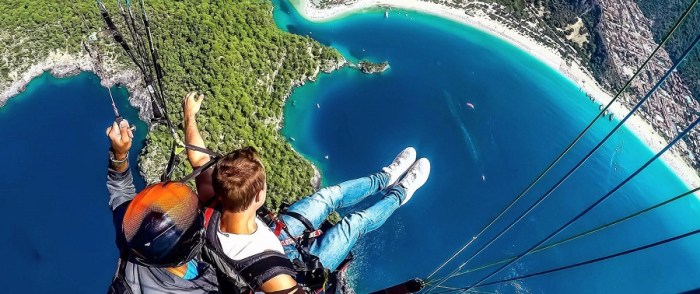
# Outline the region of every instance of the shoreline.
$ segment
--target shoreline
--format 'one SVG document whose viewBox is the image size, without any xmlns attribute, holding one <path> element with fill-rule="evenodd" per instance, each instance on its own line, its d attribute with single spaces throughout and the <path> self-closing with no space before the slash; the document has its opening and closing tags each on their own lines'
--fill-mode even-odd
<svg viewBox="0 0 700 294">
<path fill-rule="evenodd" d="M 4 106 L 9 100 L 25 91 L 28 84 L 36 78 L 47 72 L 56 78 L 69 78 L 84 72 L 90 72 L 96 75 L 100 80 L 100 86 L 110 88 L 116 84 L 120 84 L 126 88 L 129 94 L 128 99 L 130 106 L 138 109 L 139 118 L 151 128 L 151 105 L 145 91 L 141 90 L 141 78 L 138 72 L 127 69 L 120 69 L 114 60 L 110 59 L 106 62 L 101 58 L 100 53 L 93 50 L 99 56 L 93 56 L 91 51 L 83 50 L 76 54 L 56 50 L 51 52 L 43 59 L 33 64 L 20 74 L 15 76 L 12 82 L 0 89 L 0 108 Z M 139 165 L 137 170 L 143 179 L 147 179 L 146 174 Z"/>
<path fill-rule="evenodd" d="M 151 127 L 151 104 L 147 94 L 143 89 L 141 76 L 137 71 L 128 69 L 119 69 L 120 67 L 113 59 L 107 58 L 107 62 L 103 61 L 104 55 L 100 56 L 96 50 L 82 50 L 78 53 L 72 53 L 56 50 L 48 54 L 45 58 L 34 63 L 20 74 L 14 74 L 13 81 L 5 85 L 0 85 L 0 109 L 4 106 L 8 101 L 26 90 L 28 84 L 45 73 L 49 73 L 56 78 L 70 78 L 84 72 L 94 73 L 100 80 L 100 86 L 110 88 L 117 84 L 125 87 L 129 94 L 129 105 L 138 109 L 140 119 L 145 122 Z M 345 66 L 348 62 L 344 58 L 335 64 L 319 69 L 312 75 L 293 82 L 284 100 L 288 99 L 294 87 L 302 86 L 309 81 L 315 81 L 320 72 L 329 73 Z M 309 183 L 315 191 L 320 188 L 322 181 L 322 175 L 319 168 L 312 162 L 307 160 L 313 171 L 313 175 L 310 179 Z M 278 131 L 281 129 L 284 117 L 282 113 L 278 119 L 272 122 Z M 139 171 L 144 179 L 148 178 L 139 164 Z M 292 147 L 291 148 L 299 157 L 306 158 Z"/>
<path fill-rule="evenodd" d="M 139 109 L 139 118 L 143 121 L 150 122 L 150 105 L 145 97 L 146 93 L 139 90 L 139 85 L 141 80 L 138 74 L 131 70 L 118 70 L 116 64 L 99 63 L 99 59 L 84 51 L 76 54 L 56 50 L 48 54 L 44 59 L 37 62 L 30 66 L 22 73 L 14 77 L 13 81 L 8 84 L 0 93 L 0 107 L 3 107 L 12 98 L 25 91 L 28 84 L 36 78 L 47 72 L 57 78 L 67 78 L 78 75 L 83 72 L 91 72 L 98 76 L 100 83 L 103 87 L 111 87 L 118 83 L 127 88 L 129 95 L 129 104 Z"/>
<path fill-rule="evenodd" d="M 326 22 L 338 19 L 348 15 L 370 9 L 389 8 L 394 8 L 430 14 L 457 22 L 478 29 L 521 49 L 558 72 L 590 96 L 596 104 L 605 105 L 612 101 L 612 96 L 602 89 L 590 72 L 576 61 L 572 62 L 568 65 L 563 57 L 555 50 L 543 45 L 531 38 L 497 21 L 491 19 L 484 13 L 480 11 L 472 15 L 465 14 L 463 10 L 444 6 L 439 4 L 417 0 L 358 0 L 354 3 L 349 5 L 338 5 L 331 8 L 321 9 L 314 6 L 310 0 L 289 0 L 295 8 L 306 20 L 317 22 Z M 624 125 L 631 131 L 655 154 L 666 145 L 666 141 L 639 115 L 635 114 Z M 700 178 L 695 170 L 686 162 L 682 156 L 673 150 L 662 155 L 661 159 L 689 189 L 700 185 Z M 610 111 L 618 120 L 628 114 L 629 110 L 617 101 L 610 107 Z M 392 14 L 390 10 L 388 17 Z"/>
</svg>

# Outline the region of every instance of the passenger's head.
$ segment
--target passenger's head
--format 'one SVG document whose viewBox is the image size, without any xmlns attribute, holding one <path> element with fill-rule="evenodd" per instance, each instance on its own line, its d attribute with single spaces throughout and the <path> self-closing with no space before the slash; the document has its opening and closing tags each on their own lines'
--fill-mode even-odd
<svg viewBox="0 0 700 294">
<path fill-rule="evenodd" d="M 199 210 L 197 196 L 187 185 L 177 182 L 168 182 L 151 185 L 145 188 L 130 203 L 123 218 L 122 229 L 129 248 L 134 258 L 139 262 L 145 265 L 159 267 L 172 267 L 181 265 L 187 262 L 200 252 L 204 239 L 203 217 Z"/>
<path fill-rule="evenodd" d="M 250 209 L 256 210 L 264 204 L 266 196 L 266 176 L 264 167 L 255 149 L 251 147 L 246 147 L 232 152 L 223 157 L 216 163 L 213 174 L 213 185 L 214 191 L 223 207 L 224 210 L 235 212 L 241 212 Z"/>
</svg>

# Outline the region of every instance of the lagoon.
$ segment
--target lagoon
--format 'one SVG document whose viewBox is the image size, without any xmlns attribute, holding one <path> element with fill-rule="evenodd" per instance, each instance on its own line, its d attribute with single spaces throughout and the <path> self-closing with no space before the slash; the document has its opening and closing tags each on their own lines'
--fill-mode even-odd
<svg viewBox="0 0 700 294">
<path fill-rule="evenodd" d="M 287 1 L 274 1 L 277 26 L 290 32 L 308 36 L 336 48 L 352 61 L 367 59 L 376 62 L 389 61 L 391 68 L 380 75 L 366 75 L 347 68 L 319 78 L 316 82 L 295 89 L 286 106 L 283 133 L 298 151 L 318 166 L 322 173 L 324 186 L 377 171 L 406 145 L 415 146 L 420 156 L 430 158 L 433 168 L 429 182 L 380 229 L 365 236 L 355 251 L 357 259 L 351 268 L 356 292 L 363 293 L 392 285 L 414 277 L 424 277 L 471 238 L 536 176 L 585 126 L 597 113 L 598 109 L 575 84 L 541 62 L 508 43 L 476 29 L 438 17 L 410 11 L 392 10 L 390 18 L 385 18 L 383 10 L 371 10 L 320 23 L 309 22 L 301 17 Z M 674 292 L 697 288 L 696 274 L 700 271 L 700 263 L 692 248 L 697 248 L 700 238 L 691 237 L 664 246 L 592 265 L 521 281 L 479 289 L 488 292 L 592 292 L 601 293 Z M 627 129 L 622 129 L 570 179 L 528 217 L 465 268 L 474 267 L 522 252 L 607 192 L 652 156 L 652 152 Z M 696 217 L 699 202 L 693 196 L 588 237 L 530 256 L 495 277 L 502 278 L 525 274 L 578 262 L 632 248 L 695 229 L 700 225 Z M 578 233 L 665 200 L 689 189 L 662 163 L 656 162 L 616 194 L 564 232 L 556 240 Z M 615 124 L 606 119 L 598 122 L 593 129 L 548 176 L 529 193 L 494 227 L 500 230 L 533 202 L 605 135 Z M 480 271 L 449 281 L 447 286 L 465 286 L 490 272 Z M 492 230 L 457 260 L 463 261 L 499 231 Z M 360 205 L 370 205 L 375 197 Z"/>
</svg>

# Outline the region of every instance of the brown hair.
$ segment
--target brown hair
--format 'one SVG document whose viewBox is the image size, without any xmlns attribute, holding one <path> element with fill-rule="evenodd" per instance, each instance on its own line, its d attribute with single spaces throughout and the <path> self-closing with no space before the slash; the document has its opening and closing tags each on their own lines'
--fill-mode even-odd
<svg viewBox="0 0 700 294">
<path fill-rule="evenodd" d="M 264 167 L 255 149 L 251 147 L 246 147 L 234 151 L 221 158 L 216 164 L 213 172 L 212 181 L 214 191 L 225 210 L 236 212 L 241 212 L 248 208 L 252 203 L 258 193 L 262 191 L 265 187 L 266 176 Z"/>
</svg>

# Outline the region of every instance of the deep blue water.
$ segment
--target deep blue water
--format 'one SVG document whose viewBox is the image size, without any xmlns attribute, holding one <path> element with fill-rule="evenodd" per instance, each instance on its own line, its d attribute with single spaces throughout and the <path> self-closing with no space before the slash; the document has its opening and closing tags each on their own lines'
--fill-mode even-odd
<svg viewBox="0 0 700 294">
<path fill-rule="evenodd" d="M 531 180 L 596 113 L 596 109 L 574 85 L 530 56 L 492 37 L 456 23 L 416 13 L 393 12 L 387 20 L 381 11 L 360 14 L 318 25 L 303 20 L 286 7 L 291 16 L 278 9 L 274 14 L 279 26 L 294 33 L 305 34 L 333 46 L 352 59 L 388 60 L 393 68 L 383 74 L 368 76 L 346 68 L 295 90 L 286 109 L 284 135 L 295 138 L 294 146 L 322 169 L 325 185 L 377 171 L 406 145 L 413 145 L 433 163 L 430 181 L 379 230 L 365 236 L 357 249 L 352 271 L 358 294 L 416 277 L 424 277 L 482 227 Z M 3 210 L 0 247 L 5 254 L 0 279 L 4 293 L 103 293 L 115 269 L 116 252 L 105 183 L 108 141 L 103 132 L 113 119 L 108 93 L 91 73 L 59 80 L 45 74 L 31 82 L 27 89 L 0 109 L 0 163 L 0 206 Z M 647 251 L 567 271 L 482 290 L 488 291 L 575 292 L 675 292 L 699 287 L 700 263 L 696 251 L 700 238 L 693 237 Z M 526 220 L 465 269 L 521 251 L 599 197 L 653 154 L 625 129 Z M 505 274 L 524 274 L 627 249 L 698 228 L 698 201 L 690 197 L 652 213 L 575 242 L 528 257 Z M 567 236 L 664 200 L 687 189 L 663 164 L 656 164 L 563 234 Z M 560 174 L 613 125 L 603 120 L 553 175 Z M 123 116 L 135 123 L 137 111 L 127 105 L 125 89 L 112 89 Z M 520 211 L 557 179 L 551 175 L 514 210 Z M 139 121 L 130 162 L 135 163 L 147 126 Z M 478 277 L 466 275 L 449 283 L 453 286 L 464 285 Z M 143 187 L 143 181 L 137 176 L 137 187 Z"/>
<path fill-rule="evenodd" d="M 104 293 L 116 268 L 117 253 L 107 191 L 105 185 L 109 142 L 104 132 L 114 119 L 107 89 L 100 86 L 97 76 L 86 72 L 75 77 L 60 79 L 45 74 L 33 80 L 24 92 L 10 99 L 0 111 L 0 157 L 3 167 L 0 171 L 0 236 L 0 251 L 4 252 L 0 280 L 4 293 Z M 130 161 L 135 164 L 148 126 L 139 120 L 137 110 L 128 106 L 126 89 L 114 87 L 112 91 L 123 117 L 137 125 Z M 140 176 L 136 175 L 137 189 L 144 185 Z"/>
<path fill-rule="evenodd" d="M 585 126 L 599 111 L 573 83 L 521 50 L 478 30 L 437 17 L 411 12 L 393 10 L 386 19 L 383 11 L 367 11 L 325 23 L 312 23 L 302 19 L 286 0 L 275 0 L 275 19 L 279 27 L 293 33 L 306 35 L 336 48 L 351 60 L 389 61 L 391 69 L 379 75 L 367 75 L 345 68 L 295 90 L 286 107 L 283 133 L 297 149 L 321 168 L 326 186 L 375 172 L 390 161 L 406 145 L 416 146 L 420 157 L 430 158 L 433 169 L 428 183 L 380 229 L 365 236 L 355 251 L 357 259 L 351 269 L 356 290 L 361 293 L 382 288 L 415 277 L 424 277 L 474 235 L 531 181 Z M 507 284 L 478 289 L 484 291 L 553 293 L 570 292 L 605 293 L 676 292 L 700 287 L 700 261 L 696 253 L 700 238 L 691 237 L 664 246 L 591 265 Z M 528 217 L 465 268 L 471 268 L 524 251 L 606 193 L 653 155 L 629 130 L 623 128 L 570 179 Z M 556 248 L 529 256 L 495 277 L 499 279 L 548 269 L 614 253 L 683 233 L 700 227 L 697 198 L 690 197 L 614 227 Z M 561 239 L 663 201 L 689 189 L 663 164 L 657 162 L 554 240 Z M 543 182 L 524 197 L 507 216 L 457 260 L 463 261 L 531 204 L 615 125 L 606 119 L 601 121 Z M 448 286 L 467 286 L 495 268 L 462 276 L 449 282 Z M 376 197 L 359 206 L 370 205 Z"/>
</svg>

